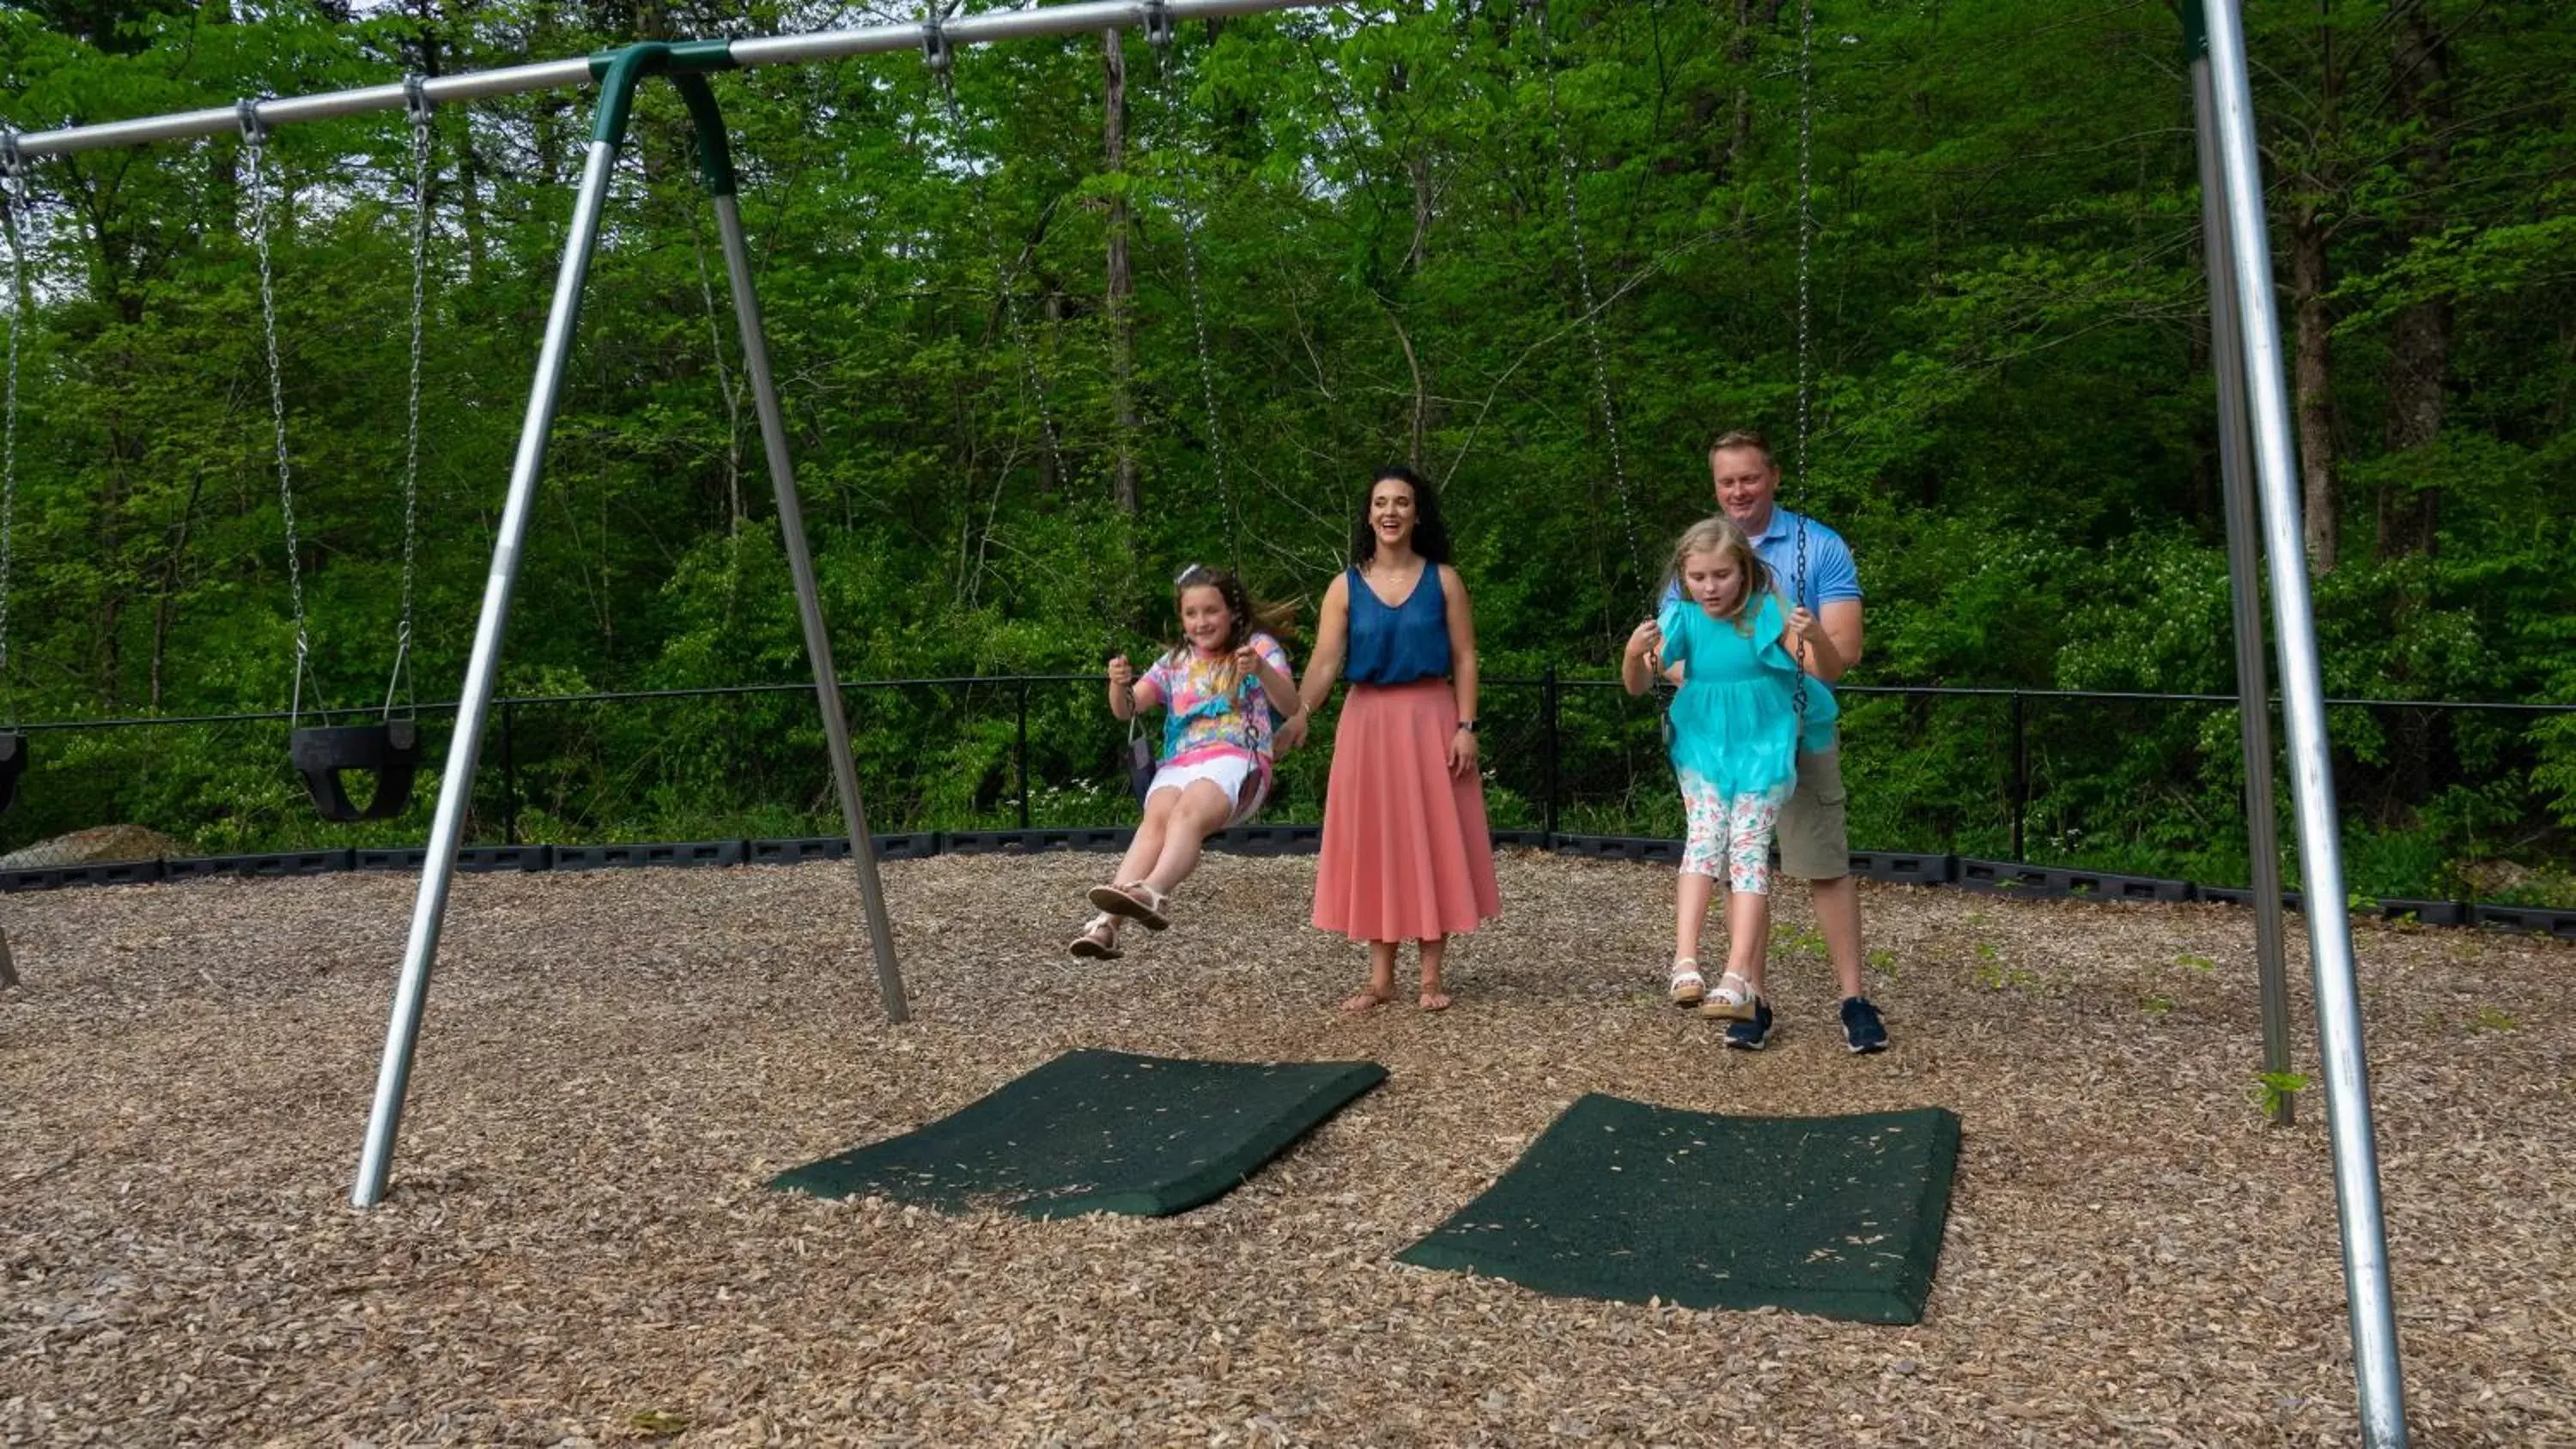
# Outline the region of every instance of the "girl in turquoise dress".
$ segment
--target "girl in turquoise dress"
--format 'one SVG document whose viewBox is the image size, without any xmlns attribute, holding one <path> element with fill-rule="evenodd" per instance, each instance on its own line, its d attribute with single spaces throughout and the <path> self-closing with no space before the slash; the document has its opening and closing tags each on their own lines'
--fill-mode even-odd
<svg viewBox="0 0 2576 1449">
<path fill-rule="evenodd" d="M 1798 751 L 1831 747 L 1838 708 L 1830 689 L 1800 667 L 1821 668 L 1833 643 L 1810 611 L 1785 604 L 1745 533 L 1723 516 L 1704 520 L 1680 536 L 1671 566 L 1682 593 L 1632 633 L 1623 659 L 1623 680 L 1630 693 L 1644 695 L 1659 672 L 1678 687 L 1670 708 L 1670 752 L 1687 808 L 1688 834 L 1677 891 L 1675 956 L 1669 985 L 1673 1002 L 1715 1016 L 1745 1020 L 1757 1010 L 1760 961 L 1768 940 L 1769 857 L 1779 812 L 1795 785 Z M 1728 967 L 1712 990 L 1697 967 L 1701 931 L 1721 871 L 1727 882 Z"/>
</svg>

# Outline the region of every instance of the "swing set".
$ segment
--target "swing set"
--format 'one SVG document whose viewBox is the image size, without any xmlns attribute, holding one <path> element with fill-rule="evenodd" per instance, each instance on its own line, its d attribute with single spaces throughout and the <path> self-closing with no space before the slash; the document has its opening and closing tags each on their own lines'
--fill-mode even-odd
<svg viewBox="0 0 2576 1449">
<path fill-rule="evenodd" d="M 0 684 L 5 684 L 14 515 L 19 324 L 29 302 L 16 222 L 26 164 L 34 158 L 173 139 L 238 133 L 249 151 L 267 359 L 295 606 L 294 763 L 330 819 L 381 818 L 402 809 L 421 757 L 408 705 L 409 583 L 416 508 L 422 271 L 425 265 L 427 116 L 436 104 L 594 84 L 599 94 L 462 688 L 352 1201 L 363 1208 L 383 1197 L 524 545 L 614 168 L 639 84 L 659 76 L 677 87 L 693 123 L 701 177 L 717 219 L 738 328 L 887 1018 L 908 1019 L 752 279 L 723 117 L 708 77 L 727 70 L 919 49 L 938 76 L 952 125 L 959 116 L 947 73 L 959 45 L 1142 29 L 1166 53 L 1177 21 L 1298 8 L 1324 0 L 1089 0 L 1085 2 L 787 36 L 631 45 L 597 55 L 35 133 L 0 132 L 0 196 L 12 261 L 6 436 L 0 455 Z M 260 162 L 266 134 L 280 124 L 399 109 L 413 116 L 414 302 L 405 495 L 405 604 L 384 709 L 372 724 L 302 725 L 310 652 L 302 602 Z M 2305 894 L 2313 902 L 2345 899 L 2318 650 L 2300 539 L 2298 483 L 2239 0 L 2195 0 L 2182 5 L 2194 86 L 2239 652 L 2241 715 L 2258 722 L 2265 712 L 2254 574 L 2257 527 L 2270 590 Z M 2387 1449 L 2407 1441 L 2349 920 L 2331 909 L 2308 918 L 2358 1397 L 2366 1444 Z M 1798 491 L 1810 488 L 1813 0 L 1800 0 Z M 1595 386 L 1633 557 L 1637 541 L 1572 161 L 1551 72 L 1549 89 Z M 1187 254 L 1212 453 L 1231 518 L 1193 232 Z M 2269 899 L 2268 748 L 2257 751 L 2248 723 L 2248 792 L 2266 791 L 2254 818 L 2258 900 Z M 0 727 L 0 806 L 13 794 L 27 760 L 23 735 Z M 980 208 L 1014 336 L 1025 339 L 988 209 Z M 1051 454 L 1057 439 L 1033 349 L 1020 346 Z M 338 783 L 342 771 L 373 771 L 377 786 L 362 806 Z M 1806 583 L 1802 529 L 1796 586 Z M 2265 981 L 2267 1023 L 2278 983 Z"/>
</svg>

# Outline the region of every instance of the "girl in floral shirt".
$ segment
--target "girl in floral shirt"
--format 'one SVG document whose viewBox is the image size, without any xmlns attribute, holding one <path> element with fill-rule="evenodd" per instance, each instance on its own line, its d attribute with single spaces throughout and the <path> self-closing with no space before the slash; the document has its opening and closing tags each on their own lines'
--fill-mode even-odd
<svg viewBox="0 0 2576 1449">
<path fill-rule="evenodd" d="M 1197 865 L 1206 836 L 1255 816 L 1271 789 L 1274 726 L 1303 713 L 1289 659 L 1234 573 L 1191 565 L 1175 579 L 1175 601 L 1183 637 L 1139 678 L 1123 654 L 1108 664 L 1108 705 L 1114 717 L 1127 721 L 1140 709 L 1161 705 L 1167 712 L 1158 767 L 1146 797 L 1143 818 L 1114 883 L 1092 888 L 1088 898 L 1100 911 L 1069 944 L 1074 956 L 1112 960 L 1123 954 L 1117 939 L 1124 922 L 1133 920 L 1156 932 L 1166 928 L 1170 894 Z"/>
</svg>

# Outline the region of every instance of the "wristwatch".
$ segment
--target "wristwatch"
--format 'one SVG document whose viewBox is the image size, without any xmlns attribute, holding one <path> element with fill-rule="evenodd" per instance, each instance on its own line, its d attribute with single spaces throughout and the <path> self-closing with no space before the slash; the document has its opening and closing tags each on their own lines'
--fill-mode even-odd
<svg viewBox="0 0 2576 1449">
<path fill-rule="evenodd" d="M 1478 723 L 1472 719 L 1461 719 L 1457 725 L 1458 730 L 1471 734 L 1475 733 Z"/>
</svg>

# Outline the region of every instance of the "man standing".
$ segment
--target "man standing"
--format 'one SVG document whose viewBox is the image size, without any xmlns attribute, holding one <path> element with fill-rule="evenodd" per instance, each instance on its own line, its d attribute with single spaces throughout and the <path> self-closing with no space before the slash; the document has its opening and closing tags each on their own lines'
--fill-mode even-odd
<svg viewBox="0 0 2576 1449">
<path fill-rule="evenodd" d="M 1861 658 L 1863 645 L 1862 595 L 1851 551 L 1843 536 L 1822 524 L 1777 506 L 1780 471 L 1762 434 L 1741 429 L 1718 436 L 1709 451 L 1716 501 L 1723 513 L 1746 533 L 1783 594 L 1814 614 L 1834 643 L 1838 668 L 1817 675 L 1830 684 Z M 1840 1018 L 1847 1046 L 1854 1053 L 1878 1052 L 1889 1044 L 1879 1011 L 1864 995 L 1862 930 L 1857 883 L 1850 873 L 1845 790 L 1840 776 L 1838 746 L 1827 725 L 1827 738 L 1803 742 L 1794 792 L 1779 816 L 1777 839 L 1784 876 L 1806 879 L 1841 990 Z M 1752 1018 L 1731 1023 L 1725 1037 L 1730 1047 L 1756 1051 L 1766 1046 L 1773 1019 L 1766 999 L 1761 999 Z M 1761 993 L 1764 984 L 1758 973 L 1752 984 Z"/>
</svg>

